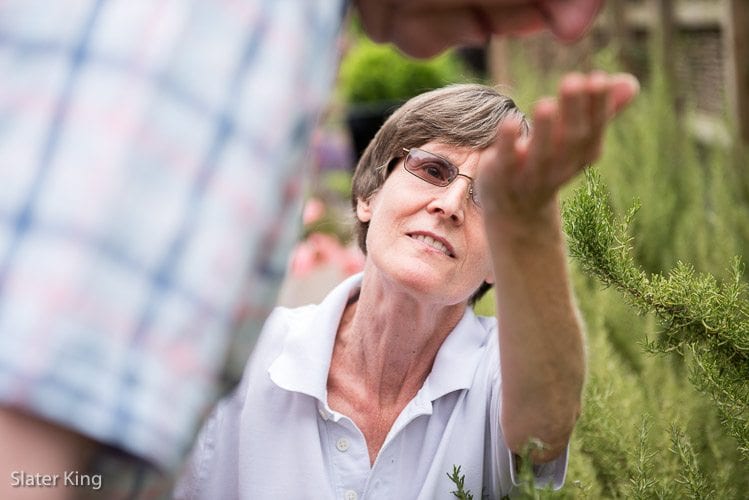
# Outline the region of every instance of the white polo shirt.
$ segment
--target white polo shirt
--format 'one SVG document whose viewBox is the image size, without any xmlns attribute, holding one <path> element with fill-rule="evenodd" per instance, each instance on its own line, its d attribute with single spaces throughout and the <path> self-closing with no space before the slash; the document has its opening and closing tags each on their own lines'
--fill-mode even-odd
<svg viewBox="0 0 749 500">
<path fill-rule="evenodd" d="M 351 419 L 331 409 L 327 402 L 327 379 L 337 328 L 348 299 L 359 290 L 361 274 L 342 282 L 320 304 L 291 309 L 279 308 L 269 317 L 237 392 L 220 403 L 201 432 L 187 468 L 175 491 L 177 498 L 233 499 L 383 499 L 454 499 L 455 484 L 447 477 L 457 465 L 465 476 L 465 488 L 477 498 L 500 498 L 512 489 L 511 456 L 498 429 L 500 390 L 497 327 L 494 318 L 478 317 L 469 308 L 442 345 L 424 385 L 396 419 L 372 467 L 364 436 Z M 567 460 L 566 454 L 536 470 L 539 483 L 562 486 Z"/>
</svg>

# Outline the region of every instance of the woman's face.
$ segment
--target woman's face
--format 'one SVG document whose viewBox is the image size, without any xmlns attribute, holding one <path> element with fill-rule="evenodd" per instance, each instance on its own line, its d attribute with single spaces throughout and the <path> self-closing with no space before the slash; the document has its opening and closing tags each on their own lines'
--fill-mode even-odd
<svg viewBox="0 0 749 500">
<path fill-rule="evenodd" d="M 367 237 L 367 272 L 376 272 L 389 281 L 398 285 L 431 302 L 449 305 L 467 301 L 484 280 L 493 284 L 493 274 L 488 245 L 484 230 L 481 210 L 468 195 L 472 184 L 465 176 L 459 176 L 446 187 L 435 186 L 408 172 L 404 167 L 404 160 L 400 160 L 382 187 L 367 201 L 358 200 L 357 215 L 362 222 L 369 222 Z M 483 152 L 441 144 L 437 142 L 430 142 L 418 148 L 445 157 L 463 174 L 475 179 L 478 175 L 479 160 Z"/>
</svg>

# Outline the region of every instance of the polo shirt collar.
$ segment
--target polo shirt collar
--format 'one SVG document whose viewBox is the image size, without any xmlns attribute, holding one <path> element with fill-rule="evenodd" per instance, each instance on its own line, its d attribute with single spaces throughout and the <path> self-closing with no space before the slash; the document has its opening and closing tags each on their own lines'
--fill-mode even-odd
<svg viewBox="0 0 749 500">
<path fill-rule="evenodd" d="M 476 371 L 486 347 L 490 332 L 496 330 L 487 328 L 476 316 L 471 307 L 466 307 L 464 315 L 443 343 L 438 352 L 431 371 L 426 380 L 423 387 L 424 395 L 433 401 L 449 393 L 457 390 L 468 389 L 472 384 Z"/>
<path fill-rule="evenodd" d="M 337 329 L 348 300 L 360 289 L 362 277 L 361 272 L 347 279 L 337 286 L 315 309 L 312 315 L 301 315 L 299 321 L 292 322 L 281 353 L 268 369 L 272 382 L 285 390 L 307 394 L 323 402 L 327 402 L 327 381 Z M 463 316 L 438 351 L 432 370 L 428 376 L 419 395 L 432 402 L 451 392 L 470 387 L 491 331 L 476 316 L 468 306 Z"/>
<path fill-rule="evenodd" d="M 339 324 L 349 298 L 359 291 L 363 275 L 359 273 L 346 279 L 332 290 L 319 305 L 315 306 L 312 315 L 303 314 L 290 324 L 288 333 L 281 353 L 271 365 L 268 371 L 273 382 L 285 390 L 307 394 L 323 402 L 327 402 L 327 380 L 335 339 Z"/>
</svg>

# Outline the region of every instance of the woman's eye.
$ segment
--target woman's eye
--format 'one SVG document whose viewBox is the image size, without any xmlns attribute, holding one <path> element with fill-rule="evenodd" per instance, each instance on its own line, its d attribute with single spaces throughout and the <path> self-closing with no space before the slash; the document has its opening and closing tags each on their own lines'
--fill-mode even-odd
<svg viewBox="0 0 749 500">
<path fill-rule="evenodd" d="M 444 181 L 448 179 L 447 169 L 443 166 L 438 164 L 432 163 L 428 163 L 421 168 L 428 175 L 437 180 Z"/>
</svg>

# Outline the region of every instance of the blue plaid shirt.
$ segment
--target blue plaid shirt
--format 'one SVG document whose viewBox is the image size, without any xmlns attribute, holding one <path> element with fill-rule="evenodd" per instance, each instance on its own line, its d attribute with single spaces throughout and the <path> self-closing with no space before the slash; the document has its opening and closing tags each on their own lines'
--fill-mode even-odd
<svg viewBox="0 0 749 500">
<path fill-rule="evenodd" d="M 0 403 L 27 410 L 171 471 L 179 465 L 201 420 L 221 391 L 219 381 L 234 382 L 239 376 L 259 325 L 272 308 L 291 244 L 297 236 L 304 155 L 311 129 L 329 94 L 337 62 L 336 39 L 342 16 L 342 0 L 5 0 L 0 9 Z"/>
</svg>

